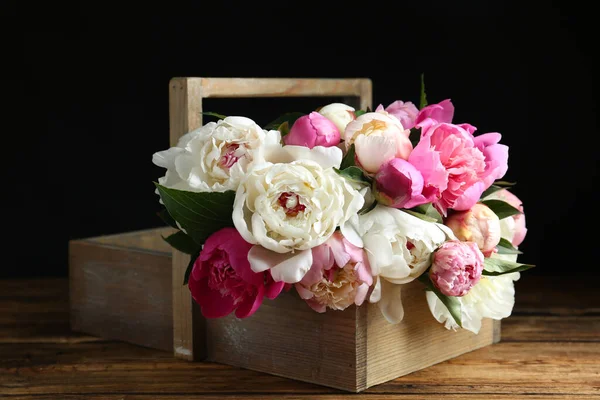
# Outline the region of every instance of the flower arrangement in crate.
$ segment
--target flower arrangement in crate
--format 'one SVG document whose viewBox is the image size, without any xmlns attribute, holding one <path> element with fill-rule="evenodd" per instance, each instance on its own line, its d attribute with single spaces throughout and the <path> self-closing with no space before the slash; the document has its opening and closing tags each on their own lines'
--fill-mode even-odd
<svg viewBox="0 0 600 400">
<path fill-rule="evenodd" d="M 289 112 L 262 128 L 249 118 L 205 113 L 219 119 L 184 135 L 176 146 L 154 154 L 153 163 L 168 170 L 155 186 L 165 208 L 159 215 L 178 232 L 164 238 L 171 246 L 192 256 L 184 280 L 206 318 L 218 318 L 234 313 L 237 318 L 250 317 L 260 306 L 265 298 L 274 299 L 284 291 L 295 290 L 315 312 L 343 310 L 352 305 L 360 306 L 365 302 L 376 303 L 389 323 L 398 323 L 403 319 L 402 286 L 414 280 L 421 280 L 432 316 L 449 329 L 463 328 L 478 333 L 483 318 L 501 319 L 510 316 L 514 302 L 514 283 L 521 272 L 533 266 L 517 262 L 518 248 L 526 233 L 522 202 L 510 191 L 512 184 L 500 180 L 507 171 L 508 147 L 500 143 L 500 133 L 476 134 L 474 125 L 453 123 L 454 106 L 450 100 L 427 106 L 423 83 L 419 109 L 411 102 L 398 101 L 375 110 L 357 110 L 345 104 L 333 103 L 307 114 Z"/>
</svg>

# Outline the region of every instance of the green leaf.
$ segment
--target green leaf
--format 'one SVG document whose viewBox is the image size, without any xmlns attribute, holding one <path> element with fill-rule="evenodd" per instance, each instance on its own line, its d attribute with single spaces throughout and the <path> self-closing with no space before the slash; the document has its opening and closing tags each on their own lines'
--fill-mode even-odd
<svg viewBox="0 0 600 400">
<path fill-rule="evenodd" d="M 361 210 L 359 210 L 358 214 L 361 215 L 367 214 L 367 213 L 371 211 L 376 207 L 378 203 L 377 200 L 375 200 L 369 205 L 365 204 Z"/>
<path fill-rule="evenodd" d="M 218 113 L 212 112 L 202 112 L 201 114 L 204 116 L 210 116 L 215 117 L 219 119 L 225 119 L 226 117 L 227 116 Z"/>
<path fill-rule="evenodd" d="M 340 167 L 340 170 L 344 170 L 350 167 L 356 166 L 355 157 L 355 147 L 353 143 L 342 160 Z"/>
<path fill-rule="evenodd" d="M 277 129 L 281 134 L 282 137 L 288 134 L 290 130 L 290 126 L 288 121 L 286 121 L 282 123 Z"/>
<path fill-rule="evenodd" d="M 201 249 L 201 245 L 197 244 L 192 238 L 182 231 L 179 231 L 166 237 L 162 238 L 174 248 L 184 253 L 192 255 L 196 253 Z"/>
<path fill-rule="evenodd" d="M 502 187 L 494 185 L 492 185 L 482 193 L 481 198 L 482 199 L 483 199 L 498 191 L 503 189 Z"/>
<path fill-rule="evenodd" d="M 440 213 L 435 209 L 431 203 L 427 203 L 416 207 L 413 207 L 411 210 L 417 213 L 423 214 L 431 218 L 436 222 L 441 223 L 443 223 L 443 219 Z"/>
<path fill-rule="evenodd" d="M 422 73 L 421 75 L 421 79 L 420 98 L 420 104 L 419 109 L 421 110 L 428 105 L 425 89 L 424 73 Z"/>
<path fill-rule="evenodd" d="M 207 237 L 216 231 L 224 227 L 233 226 L 232 217 L 233 206 L 235 195 L 235 191 L 218 192 L 190 192 L 167 188 L 157 183 L 155 183 L 163 202 L 169 213 L 193 239 L 198 244 L 203 244 Z"/>
<path fill-rule="evenodd" d="M 357 118 L 362 115 L 367 113 L 367 111 L 363 110 L 356 110 L 355 113 L 355 115 Z"/>
<path fill-rule="evenodd" d="M 199 255 L 199 252 L 194 254 L 190 256 L 190 262 L 189 262 L 185 272 L 184 277 L 183 285 L 184 285 L 188 284 L 189 280 L 189 278 L 193 269 L 194 264 Z"/>
<path fill-rule="evenodd" d="M 296 120 L 306 114 L 298 112 L 290 112 L 282 115 L 265 126 L 264 130 L 277 130 L 283 123 L 287 122 L 289 127 L 291 128 Z"/>
<path fill-rule="evenodd" d="M 448 309 L 451 315 L 457 324 L 462 328 L 461 313 L 461 308 L 462 306 L 459 298 L 451 296 L 447 296 L 441 293 L 434 285 L 430 280 L 428 271 L 421 275 L 418 279 L 420 281 L 425 285 L 427 290 L 433 292 Z"/>
<path fill-rule="evenodd" d="M 495 258 L 484 258 L 484 269 L 482 274 L 488 276 L 497 276 L 511 273 L 524 271 L 529 269 L 535 267 L 535 265 L 527 264 L 523 264 L 506 260 Z"/>
<path fill-rule="evenodd" d="M 343 170 L 341 170 L 334 168 L 335 172 L 341 176 L 353 182 L 369 184 L 371 182 L 371 178 L 368 177 L 361 168 L 355 166 L 351 166 Z"/>
<path fill-rule="evenodd" d="M 409 139 L 414 148 L 419 142 L 421 137 L 421 130 L 422 129 L 413 127 L 413 128 L 410 129 Z"/>
<path fill-rule="evenodd" d="M 425 221 L 430 222 L 437 222 L 437 220 L 435 218 L 431 217 L 419 212 L 414 211 L 410 209 L 400 209 L 400 210 L 416 217 Z"/>
<path fill-rule="evenodd" d="M 501 237 L 499 244 L 497 245 L 498 253 L 501 254 L 523 254 L 523 253 L 513 246 L 511 242 L 506 239 L 502 238 Z"/>
<path fill-rule="evenodd" d="M 511 187 L 516 185 L 516 182 L 510 182 L 497 180 L 497 181 L 494 182 L 494 185 L 502 187 Z"/>
<path fill-rule="evenodd" d="M 171 216 L 166 209 L 162 209 L 162 210 L 157 213 L 157 214 L 167 225 L 177 229 L 179 229 L 179 228 L 176 223 L 176 222 Z"/>
<path fill-rule="evenodd" d="M 497 215 L 499 219 L 501 219 L 518 214 L 522 213 L 517 209 L 508 203 L 501 200 L 492 199 L 490 200 L 484 200 L 480 202 L 487 206 Z"/>
</svg>

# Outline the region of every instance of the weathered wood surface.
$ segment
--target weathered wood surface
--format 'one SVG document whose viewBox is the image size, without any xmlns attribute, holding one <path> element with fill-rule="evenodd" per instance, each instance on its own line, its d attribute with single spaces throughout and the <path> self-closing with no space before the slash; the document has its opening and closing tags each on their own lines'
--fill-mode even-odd
<svg viewBox="0 0 600 400">
<path fill-rule="evenodd" d="M 161 241 L 160 233 L 168 233 L 171 229 L 159 229 L 92 239 L 74 240 L 69 243 L 69 255 L 71 326 L 73 330 L 87 333 L 110 339 L 121 340 L 163 350 L 172 349 L 173 339 L 171 277 L 171 253 Z"/>
<path fill-rule="evenodd" d="M 254 97 L 316 97 L 320 96 L 343 97 L 347 103 L 363 109 L 372 106 L 372 83 L 370 79 L 318 79 L 282 78 L 216 78 L 183 77 L 171 79 L 169 87 L 170 145 L 175 146 L 181 136 L 201 126 L 202 122 L 203 99 L 216 97 L 225 98 Z M 192 300 L 188 288 L 179 284 L 189 264 L 189 256 L 173 249 L 172 269 L 173 351 L 177 357 L 190 360 L 200 360 L 205 358 L 209 351 L 206 347 L 206 336 L 207 322 L 202 318 L 197 306 Z"/>
<path fill-rule="evenodd" d="M 171 353 L 73 333 L 69 329 L 68 282 L 63 279 L 0 281 L 0 397 L 11 399 L 157 399 L 282 399 L 286 400 L 316 398 L 330 400 L 345 398 L 368 399 L 432 398 L 449 399 L 564 399 L 568 398 L 585 399 L 600 398 L 600 317 L 595 310 L 600 309 L 600 296 L 590 294 L 596 289 L 592 280 L 586 288 L 573 278 L 559 278 L 563 291 L 558 293 L 553 279 L 525 275 L 517 284 L 517 300 L 513 316 L 503 321 L 501 342 L 371 388 L 358 395 L 352 395 L 324 387 L 215 363 L 191 363 L 173 358 Z M 545 303 L 532 301 L 536 298 L 552 299 Z"/>
</svg>

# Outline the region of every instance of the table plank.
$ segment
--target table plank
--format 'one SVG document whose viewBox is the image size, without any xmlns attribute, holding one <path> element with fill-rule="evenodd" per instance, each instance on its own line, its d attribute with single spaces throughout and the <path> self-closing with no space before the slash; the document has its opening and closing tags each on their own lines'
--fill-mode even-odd
<svg viewBox="0 0 600 400">
<path fill-rule="evenodd" d="M 211 363 L 191 363 L 173 358 L 170 353 L 69 332 L 68 284 L 66 279 L 17 280 L 0 281 L 0 395 L 12 399 L 175 399 L 296 399 L 315 398 L 330 400 L 346 398 L 347 394 L 337 390 L 228 366 Z M 377 386 L 352 397 L 361 399 L 434 398 L 449 399 L 468 399 L 472 398 L 507 399 L 524 396 L 530 399 L 555 398 L 574 398 L 583 399 L 600 397 L 600 298 L 589 282 L 568 278 L 544 278 L 524 275 L 517 284 L 516 305 L 512 317 L 505 319 L 502 326 L 502 342 Z"/>
<path fill-rule="evenodd" d="M 21 395 L 106 393 L 137 394 L 184 394 L 289 393 L 321 394 L 326 393 L 343 393 L 332 389 L 223 365 L 208 363 L 190 363 L 173 359 L 161 352 L 123 344 L 109 343 L 84 343 L 71 345 L 78 348 L 85 346 L 87 351 L 65 353 L 59 350 L 62 346 L 66 352 L 69 345 L 55 345 L 55 357 L 47 357 L 53 350 L 47 348 L 47 353 L 29 349 L 27 345 L 12 345 L 9 359 L 0 363 L 0 387 L 4 394 Z M 459 394 L 478 393 L 518 394 L 528 393 L 600 395 L 600 345 L 596 343 L 563 343 L 559 346 L 553 343 L 537 342 L 533 343 L 502 343 L 481 349 L 369 389 L 365 393 L 391 394 L 396 393 L 428 394 L 445 393 Z M 27 360 L 18 365 L 14 365 L 19 360 Z"/>
</svg>

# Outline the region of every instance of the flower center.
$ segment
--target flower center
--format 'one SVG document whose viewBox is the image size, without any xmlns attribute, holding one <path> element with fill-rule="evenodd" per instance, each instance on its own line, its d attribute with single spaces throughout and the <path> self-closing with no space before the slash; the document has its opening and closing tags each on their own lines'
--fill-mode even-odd
<svg viewBox="0 0 600 400">
<path fill-rule="evenodd" d="M 219 161 L 219 165 L 226 168 L 230 168 L 238 161 L 241 156 L 240 153 L 236 154 L 239 148 L 239 144 L 228 144 L 225 148 L 223 153 Z"/>
<path fill-rule="evenodd" d="M 298 194 L 293 193 L 289 192 L 285 192 L 280 195 L 278 201 L 279 205 L 285 210 L 286 215 L 293 217 L 297 216 L 297 214 L 304 211 L 306 207 L 300 203 Z"/>
<path fill-rule="evenodd" d="M 384 131 L 387 127 L 387 126 L 386 122 L 378 120 L 373 120 L 363 125 L 362 130 L 363 134 L 367 136 L 373 133 L 374 132 L 380 131 Z"/>
</svg>

